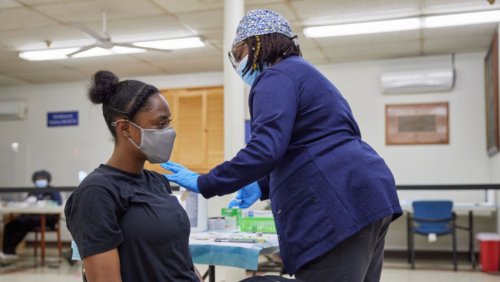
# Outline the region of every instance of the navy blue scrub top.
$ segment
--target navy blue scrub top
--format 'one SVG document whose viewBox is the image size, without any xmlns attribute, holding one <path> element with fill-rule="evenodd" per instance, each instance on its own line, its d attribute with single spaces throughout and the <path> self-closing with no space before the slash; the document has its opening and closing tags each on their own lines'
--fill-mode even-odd
<svg viewBox="0 0 500 282">
<path fill-rule="evenodd" d="M 361 139 L 361 133 L 348 104 L 336 87 L 312 65 L 300 57 L 292 56 L 261 72 L 252 86 L 249 101 L 251 117 L 251 141 L 231 160 L 223 163 L 198 179 L 198 186 L 203 196 L 208 198 L 232 193 L 257 180 L 263 194 L 261 200 L 270 199 L 280 242 L 280 248 L 286 269 L 291 274 L 308 262 L 332 249 L 342 241 L 358 232 L 365 226 L 390 215 L 396 218 L 402 214 L 392 173 L 382 158 L 366 143 Z"/>
<path fill-rule="evenodd" d="M 101 165 L 84 179 L 68 200 L 65 207 L 68 228 L 75 241 L 82 259 L 117 248 L 119 253 L 122 282 L 152 281 L 189 282 L 200 282 L 195 273 L 189 246 L 190 222 L 186 213 L 172 192 L 168 180 L 161 174 L 146 170 L 141 174 L 132 174 L 107 165 Z"/>
</svg>

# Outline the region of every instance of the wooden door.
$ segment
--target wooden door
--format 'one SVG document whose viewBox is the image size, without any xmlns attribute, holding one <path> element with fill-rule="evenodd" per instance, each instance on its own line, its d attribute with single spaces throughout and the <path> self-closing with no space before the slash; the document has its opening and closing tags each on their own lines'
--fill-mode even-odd
<svg viewBox="0 0 500 282">
<path fill-rule="evenodd" d="M 180 164 L 191 170 L 201 174 L 206 173 L 224 161 L 224 98 L 223 87 L 209 87 L 207 88 L 174 89 L 162 90 L 161 94 L 165 97 L 169 104 L 172 112 L 172 125 L 177 132 L 177 136 L 171 158 L 172 161 Z M 147 162 L 144 168 L 158 172 L 165 173 L 167 172 L 158 165 L 154 165 Z"/>
</svg>

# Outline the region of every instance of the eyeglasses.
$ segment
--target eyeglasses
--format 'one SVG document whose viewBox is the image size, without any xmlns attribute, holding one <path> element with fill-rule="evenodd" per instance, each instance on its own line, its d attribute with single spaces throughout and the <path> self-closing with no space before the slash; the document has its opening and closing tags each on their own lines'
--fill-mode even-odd
<svg viewBox="0 0 500 282">
<path fill-rule="evenodd" d="M 234 51 L 235 51 L 239 48 L 245 45 L 246 44 L 242 44 L 238 46 L 232 49 L 232 50 L 228 52 L 228 56 L 230 61 L 232 65 L 235 70 L 238 68 L 239 64 L 236 60 L 234 56 Z M 243 43 L 246 43 L 244 40 Z"/>
</svg>

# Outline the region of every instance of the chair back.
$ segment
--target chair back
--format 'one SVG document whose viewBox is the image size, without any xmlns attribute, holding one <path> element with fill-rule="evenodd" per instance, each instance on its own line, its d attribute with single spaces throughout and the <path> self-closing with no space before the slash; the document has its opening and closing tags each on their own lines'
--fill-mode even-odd
<svg viewBox="0 0 500 282">
<path fill-rule="evenodd" d="M 441 200 L 443 201 L 414 201 L 413 204 L 414 216 L 416 219 L 417 224 L 421 227 L 420 230 L 425 230 L 429 233 L 440 233 L 445 230 L 450 230 L 447 226 L 451 220 L 453 214 L 452 210 L 453 206 L 453 201 Z M 419 221 L 418 219 L 436 220 L 443 219 L 451 219 L 445 222 L 431 222 Z"/>
</svg>

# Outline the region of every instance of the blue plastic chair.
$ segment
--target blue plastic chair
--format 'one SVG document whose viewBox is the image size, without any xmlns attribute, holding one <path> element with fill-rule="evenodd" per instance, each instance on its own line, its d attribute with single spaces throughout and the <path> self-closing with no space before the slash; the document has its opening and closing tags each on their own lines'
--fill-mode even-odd
<svg viewBox="0 0 500 282">
<path fill-rule="evenodd" d="M 429 234 L 433 233 L 439 236 L 451 234 L 452 235 L 453 257 L 454 270 L 457 270 L 456 236 L 456 223 L 455 225 L 456 216 L 452 211 L 453 205 L 453 201 L 414 201 L 413 206 L 414 215 L 410 217 L 409 232 L 410 238 L 410 249 L 411 253 L 410 258 L 412 269 L 415 269 L 415 259 L 414 234 L 419 234 L 428 236 Z"/>
</svg>

